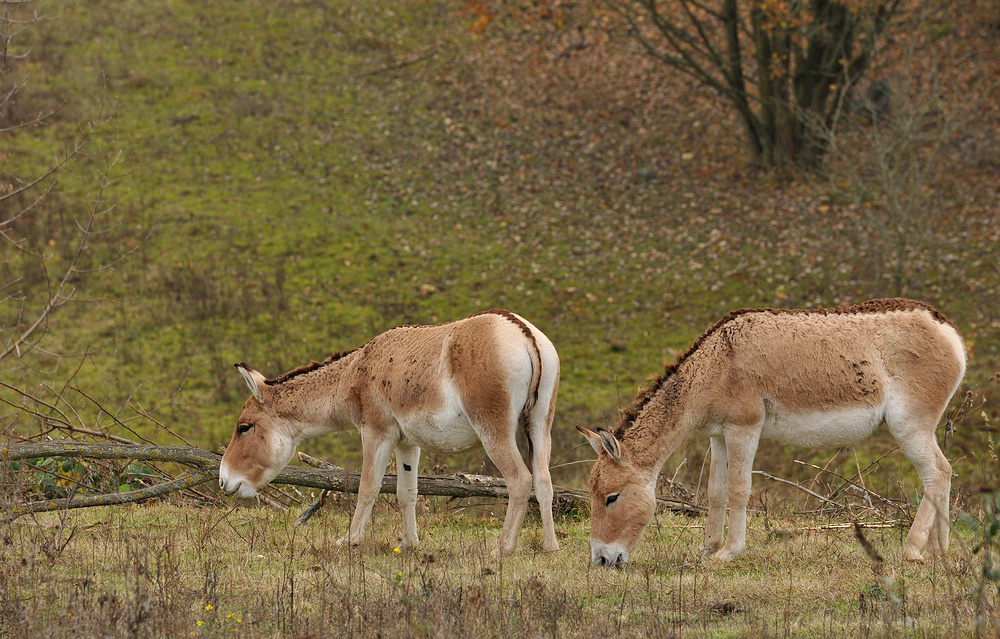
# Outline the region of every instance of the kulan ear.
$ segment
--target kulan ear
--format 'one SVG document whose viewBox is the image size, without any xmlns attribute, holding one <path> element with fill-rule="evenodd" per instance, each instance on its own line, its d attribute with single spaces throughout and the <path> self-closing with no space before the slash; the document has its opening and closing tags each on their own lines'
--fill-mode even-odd
<svg viewBox="0 0 1000 639">
<path fill-rule="evenodd" d="M 599 436 L 604 450 L 615 462 L 620 464 L 622 463 L 621 450 L 619 443 L 612 433 L 602 428 L 598 428 L 597 433 Z"/>
<path fill-rule="evenodd" d="M 234 365 L 239 371 L 252 393 L 254 398 L 260 403 L 264 403 L 263 393 L 263 389 L 266 379 L 261 373 L 253 369 L 243 361 Z"/>
<path fill-rule="evenodd" d="M 583 434 L 597 453 L 605 452 L 617 463 L 621 464 L 621 450 L 618 442 L 611 433 L 602 428 L 598 428 L 596 433 L 578 425 L 576 425 L 577 430 Z"/>
<path fill-rule="evenodd" d="M 599 455 L 602 452 L 603 448 L 601 437 L 597 434 L 581 426 L 577 425 L 576 428 L 579 432 L 585 436 L 590 444 Z"/>
</svg>

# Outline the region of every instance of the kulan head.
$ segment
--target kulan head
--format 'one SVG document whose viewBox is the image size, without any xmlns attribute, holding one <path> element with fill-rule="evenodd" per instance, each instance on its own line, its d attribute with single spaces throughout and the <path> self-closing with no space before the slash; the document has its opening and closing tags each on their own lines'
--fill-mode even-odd
<svg viewBox="0 0 1000 639">
<path fill-rule="evenodd" d="M 293 436 L 292 422 L 278 413 L 276 409 L 276 394 L 273 388 L 267 384 L 264 376 L 244 363 L 235 364 L 253 394 L 243 406 L 230 442 L 221 461 L 219 481 L 221 489 L 225 494 L 242 498 L 253 498 L 259 489 L 275 477 L 291 459 L 298 443 Z"/>
<path fill-rule="evenodd" d="M 655 513 L 655 492 L 656 472 L 651 478 L 649 472 L 637 468 L 631 464 L 622 443 L 613 434 L 599 427 L 596 432 L 577 426 L 599 455 L 590 476 L 591 511 L 592 515 L 591 532 L 591 555 L 593 563 L 598 566 L 624 566 Z"/>
</svg>

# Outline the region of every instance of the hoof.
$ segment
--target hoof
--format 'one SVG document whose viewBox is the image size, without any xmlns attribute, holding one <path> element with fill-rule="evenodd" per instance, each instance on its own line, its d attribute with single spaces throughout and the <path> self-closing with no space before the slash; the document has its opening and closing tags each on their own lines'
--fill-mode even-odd
<svg viewBox="0 0 1000 639">
<path fill-rule="evenodd" d="M 732 561 L 742 554 L 742 551 L 736 552 L 724 549 L 711 556 L 713 560 L 723 563 L 727 563 Z"/>
<path fill-rule="evenodd" d="M 419 541 L 415 539 L 413 540 L 397 540 L 397 548 L 402 551 L 407 552 L 411 552 L 416 551 L 419 547 Z"/>
<path fill-rule="evenodd" d="M 498 547 L 491 552 L 491 559 L 496 560 L 511 556 L 513 553 L 513 549 L 505 550 Z"/>
<path fill-rule="evenodd" d="M 351 538 L 349 534 L 345 534 L 336 541 L 336 546 L 339 547 L 349 546 L 353 548 L 356 548 L 361 545 L 361 538 Z"/>
<path fill-rule="evenodd" d="M 913 563 L 922 564 L 925 562 L 924 558 L 921 553 L 913 551 L 906 550 L 904 553 L 904 560 Z"/>
</svg>

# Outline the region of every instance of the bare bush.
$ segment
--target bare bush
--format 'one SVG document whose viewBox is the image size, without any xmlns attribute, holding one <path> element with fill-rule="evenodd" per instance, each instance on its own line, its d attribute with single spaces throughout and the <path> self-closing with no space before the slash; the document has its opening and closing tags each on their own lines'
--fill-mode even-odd
<svg viewBox="0 0 1000 639">
<path fill-rule="evenodd" d="M 18 37 L 43 18 L 33 7 L 33 0 L 3 0 L 0 4 L 0 136 L 14 153 L 0 154 L 0 241 L 5 247 L 0 266 L 0 361 L 8 372 L 32 366 L 25 357 L 31 353 L 58 359 L 59 354 L 48 347 L 46 337 L 51 331 L 53 315 L 69 303 L 84 297 L 79 293 L 88 282 L 137 249 L 138 242 L 118 211 L 112 187 L 121 176 L 122 151 L 118 148 L 115 116 L 100 109 L 97 114 L 79 123 L 76 137 L 55 161 L 46 166 L 28 160 L 12 165 L 14 154 L 22 158 L 31 156 L 19 150 L 21 137 L 48 124 L 55 112 L 31 110 L 33 96 L 28 93 L 30 76 L 20 68 L 30 51 L 18 49 Z M 66 176 L 83 184 L 92 195 L 85 202 L 69 200 L 60 189 L 60 180 Z"/>
<path fill-rule="evenodd" d="M 135 226 L 118 207 L 113 189 L 122 176 L 123 152 L 118 145 L 115 115 L 101 107 L 87 119 L 66 107 L 60 114 L 63 123 L 76 121 L 75 132 L 55 160 L 40 161 L 32 143 L 39 129 L 52 125 L 56 110 L 37 107 L 48 102 L 34 93 L 25 62 L 33 52 L 20 44 L 28 31 L 46 18 L 36 10 L 34 0 L 0 0 L 0 140 L 8 151 L 0 154 L 0 372 L 0 443 L 57 437 L 125 443 L 142 438 L 128 422 L 136 419 L 155 422 L 143 409 L 126 401 L 121 408 L 110 409 L 73 382 L 91 351 L 96 329 L 72 324 L 71 302 L 98 302 L 100 295 L 94 293 L 104 276 L 139 247 Z M 82 490 L 113 491 L 146 486 L 163 475 L 160 471 L 131 463 L 48 460 L 16 469 L 5 467 L 3 502 L 72 497 Z M 56 317 L 65 314 L 65 321 L 57 322 Z"/>
<path fill-rule="evenodd" d="M 977 160 L 963 157 L 963 141 L 976 138 L 969 101 L 981 100 L 986 86 L 968 87 L 959 93 L 953 89 L 958 66 L 941 64 L 917 73 L 898 73 L 890 80 L 883 79 L 869 85 L 868 99 L 843 104 L 841 112 L 824 134 L 830 147 L 831 167 L 829 175 L 834 198 L 857 212 L 856 245 L 864 253 L 863 275 L 874 295 L 912 295 L 917 288 L 939 279 L 964 254 L 964 246 L 943 238 L 956 235 L 945 231 L 960 221 L 947 216 L 945 201 L 952 196 L 941 176 L 965 170 L 975 173 Z"/>
</svg>

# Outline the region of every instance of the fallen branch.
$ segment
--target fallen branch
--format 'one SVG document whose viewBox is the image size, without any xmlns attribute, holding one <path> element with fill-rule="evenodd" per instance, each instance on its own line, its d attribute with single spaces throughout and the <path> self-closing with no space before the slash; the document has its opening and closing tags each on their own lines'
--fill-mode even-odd
<svg viewBox="0 0 1000 639">
<path fill-rule="evenodd" d="M 902 528 L 906 528 L 910 522 L 899 520 L 891 520 L 883 522 L 865 522 L 843 523 L 826 524 L 818 526 L 806 527 L 801 527 L 795 530 L 808 531 L 845 530 L 854 528 L 875 529 Z"/>
<path fill-rule="evenodd" d="M 272 482 L 298 485 L 357 494 L 360 481 L 360 473 L 342 468 L 300 452 L 298 456 L 299 460 L 315 468 L 289 467 L 282 471 Z M 507 488 L 504 480 L 496 477 L 470 474 L 456 474 L 444 476 L 418 476 L 418 494 L 430 496 L 508 498 Z M 589 503 L 589 495 L 581 491 L 554 486 L 554 501 L 568 504 Z M 397 475 L 385 474 L 379 493 L 396 493 Z M 531 500 L 536 501 L 532 494 Z"/>
<path fill-rule="evenodd" d="M 139 460 L 151 462 L 170 462 L 196 467 L 198 471 L 177 480 L 134 491 L 56 500 L 49 500 L 13 506 L 13 516 L 33 512 L 137 502 L 209 482 L 218 477 L 221 458 L 218 454 L 192 447 L 94 443 L 70 441 L 50 441 L 18 444 L 0 448 L 0 461 L 6 465 L 18 460 L 49 457 L 72 457 L 98 459 Z M 300 459 L 319 468 L 287 467 L 273 479 L 271 483 L 313 488 L 329 491 L 358 493 L 360 474 L 299 453 Z M 446 476 L 418 476 L 418 493 L 426 496 L 508 498 L 507 488 L 503 478 L 470 474 L 457 474 Z M 589 494 L 583 491 L 554 486 L 554 503 L 559 507 L 589 505 Z M 659 503 L 664 509 L 691 514 L 702 513 L 704 509 L 685 501 L 660 497 Z M 396 493 L 396 475 L 385 475 L 380 488 L 381 493 Z M 314 512 L 320 506 L 314 503 L 310 510 Z"/>
<path fill-rule="evenodd" d="M 47 457 L 75 457 L 99 459 L 138 460 L 156 462 L 172 462 L 199 467 L 202 472 L 154 487 L 126 493 L 116 493 L 61 500 L 49 500 L 14 506 L 14 516 L 29 512 L 44 512 L 69 507 L 80 507 L 110 505 L 140 501 L 197 485 L 217 478 L 221 456 L 198 448 L 115 444 L 98 444 L 69 441 L 46 442 L 21 444 L 0 448 L 0 460 L 6 463 L 18 460 Z M 418 476 L 418 490 L 419 494 L 460 498 L 475 497 L 507 498 L 507 490 L 504 480 L 493 477 L 476 475 L 455 475 L 438 477 Z M 287 467 L 273 479 L 272 483 L 314 488 L 332 491 L 357 493 L 361 474 L 304 456 L 320 468 Z M 569 504 L 589 503 L 589 496 L 583 492 L 564 488 L 556 488 L 554 496 L 556 503 Z M 380 489 L 381 493 L 396 493 L 396 475 L 385 475 Z"/>
<path fill-rule="evenodd" d="M 112 493 L 33 502 L 10 507 L 7 517 L 7 522 L 28 513 L 35 513 L 57 511 L 75 508 L 118 505 L 126 503 L 135 503 L 199 485 L 218 478 L 218 469 L 205 469 L 173 481 L 138 490 L 119 493 Z"/>
<path fill-rule="evenodd" d="M 98 459 L 130 459 L 161 462 L 172 462 L 201 467 L 213 467 L 217 470 L 221 459 L 219 455 L 198 448 L 131 444 L 104 444 L 69 441 L 56 441 L 25 443 L 0 448 L 0 460 L 6 462 L 25 459 L 49 457 L 80 457 Z"/>
<path fill-rule="evenodd" d="M 876 529 L 905 528 L 909 525 L 908 522 L 901 520 L 891 520 L 882 522 L 866 522 L 836 523 L 826 524 L 815 526 L 803 526 L 781 529 L 785 532 L 816 532 L 840 530 L 849 530 L 858 527 L 865 529 Z M 664 526 L 669 529 L 702 530 L 706 526 L 702 524 L 686 524 L 682 525 Z"/>
<path fill-rule="evenodd" d="M 455 497 L 479 497 L 508 498 L 506 483 L 502 478 L 489 476 L 459 473 L 445 476 L 418 476 L 418 494 Z M 360 474 L 340 467 L 299 452 L 298 457 L 301 462 L 321 470 L 340 481 L 334 486 L 321 486 L 303 483 L 299 484 L 343 492 L 357 493 Z M 586 492 L 553 485 L 553 500 L 555 505 L 563 507 L 589 505 L 591 497 Z M 667 510 L 688 514 L 702 514 L 705 509 L 685 501 L 673 498 L 658 497 L 659 506 Z M 380 488 L 380 493 L 396 493 L 396 475 L 386 474 Z M 325 492 L 304 512 L 297 523 L 303 523 L 317 511 L 326 497 Z M 285 473 L 294 470 L 309 470 L 287 468 L 272 481 L 278 483 L 297 483 L 279 481 Z M 537 498 L 532 494 L 529 501 L 537 503 Z"/>
</svg>

